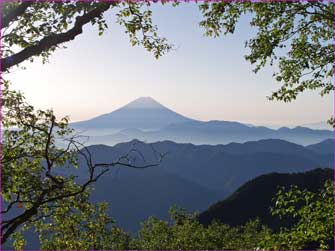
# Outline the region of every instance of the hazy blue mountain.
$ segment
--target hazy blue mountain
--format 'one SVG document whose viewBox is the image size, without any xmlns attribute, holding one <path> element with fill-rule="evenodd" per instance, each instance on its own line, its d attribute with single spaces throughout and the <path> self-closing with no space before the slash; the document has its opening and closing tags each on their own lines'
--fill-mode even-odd
<svg viewBox="0 0 335 251">
<path fill-rule="evenodd" d="M 259 218 L 262 223 L 270 227 L 274 230 L 278 230 L 282 226 L 291 224 L 293 220 L 281 220 L 277 217 L 272 216 L 270 212 L 270 207 L 275 205 L 272 199 L 275 195 L 280 187 L 288 187 L 295 185 L 302 189 L 306 189 L 310 191 L 316 192 L 323 187 L 325 181 L 329 179 L 332 180 L 334 172 L 332 169 L 317 169 L 303 173 L 294 173 L 288 174 L 272 173 L 260 176 L 244 184 L 240 187 L 230 196 L 226 199 L 218 202 L 213 205 L 199 215 L 199 221 L 203 224 L 208 225 L 215 219 L 220 221 L 220 222 L 234 226 L 244 224 L 249 220 Z"/>
<path fill-rule="evenodd" d="M 216 145 L 219 144 L 227 144 L 232 142 L 243 143 L 249 141 L 254 141 L 262 139 L 280 139 L 303 145 L 307 145 L 317 143 L 326 139 L 332 136 L 332 132 L 324 130 L 306 130 L 305 133 L 295 129 L 283 130 L 274 130 L 262 127 L 243 127 L 243 123 L 235 129 L 227 129 L 227 124 L 233 123 L 224 121 L 218 122 L 223 125 L 216 128 L 212 128 L 211 122 L 200 122 L 175 124 L 159 130 L 153 131 L 144 131 L 137 129 L 124 129 L 110 135 L 90 136 L 90 140 L 86 143 L 91 144 L 99 144 L 114 145 L 118 143 L 130 141 L 133 139 L 137 139 L 148 142 L 152 142 L 168 140 L 180 143 L 191 143 L 199 145 L 206 144 Z M 200 127 L 199 124 L 203 124 Z"/>
<path fill-rule="evenodd" d="M 308 145 L 307 148 L 311 150 L 320 154 L 333 154 L 334 152 L 334 139 L 328 139 L 316 144 Z"/>
<path fill-rule="evenodd" d="M 95 190 L 92 196 L 92 201 L 108 201 L 111 205 L 111 214 L 121 226 L 132 232 L 137 230 L 140 222 L 152 215 L 166 218 L 168 209 L 174 204 L 193 211 L 202 210 L 219 199 L 225 198 L 244 183 L 260 175 L 273 172 L 284 173 L 303 172 L 319 167 L 326 167 L 328 163 L 332 163 L 333 155 L 321 155 L 305 147 L 280 140 L 263 140 L 241 144 L 215 145 L 217 146 L 207 145 L 180 144 L 170 141 L 165 141 L 149 144 L 136 140 L 129 142 L 121 143 L 114 146 L 96 145 L 87 147 L 92 154 L 93 162 L 114 162 L 128 153 L 129 160 L 135 165 L 146 165 L 150 163 L 156 163 L 161 153 L 167 154 L 158 166 L 145 169 L 136 169 L 124 167 L 115 167 L 95 185 Z M 85 169 L 79 169 L 82 178 Z"/>
<path fill-rule="evenodd" d="M 155 168 L 144 170 L 132 170 L 131 174 L 122 172 L 111 174 L 102 178 L 96 185 L 91 197 L 93 202 L 97 202 L 106 201 L 110 203 L 110 215 L 116 220 L 117 224 L 128 231 L 134 233 L 140 228 L 140 223 L 146 220 L 150 216 L 154 216 L 163 219 L 168 219 L 168 212 L 172 205 L 177 205 L 191 211 L 203 211 L 214 201 L 218 200 L 219 196 L 214 192 L 198 184 L 180 177 L 174 174 L 168 173 L 159 168 Z"/>
<path fill-rule="evenodd" d="M 317 148 L 304 147 L 300 145 L 283 140 L 277 139 L 263 139 L 265 140 L 253 141 L 247 142 L 242 144 L 240 143 L 231 143 L 226 145 L 225 148 L 226 151 L 233 154 L 248 154 L 253 153 L 262 152 L 266 153 L 267 152 L 283 154 L 296 155 L 318 162 L 322 161 L 319 154 L 333 154 L 331 145 L 326 144 L 323 148 L 325 152 L 315 151 Z M 327 165 L 326 161 L 322 164 Z"/>
<path fill-rule="evenodd" d="M 326 155 L 315 152 L 302 146 L 281 140 L 271 139 L 273 140 L 263 140 L 241 144 L 235 143 L 224 145 L 204 145 L 180 144 L 169 141 L 165 141 L 149 144 L 136 140 L 130 142 L 117 144 L 113 147 L 99 145 L 89 147 L 92 154 L 97 160 L 106 162 L 111 159 L 116 160 L 118 156 L 125 155 L 131 149 L 135 149 L 138 151 L 131 153 L 133 162 L 142 165 L 155 162 L 159 157 L 158 153 L 167 153 L 160 166 L 164 170 L 205 186 L 210 189 L 225 194 L 231 192 L 246 181 L 257 176 L 271 171 L 286 172 L 303 171 L 318 167 L 327 167 L 332 166 L 334 156 L 330 154 Z M 225 185 L 222 185 L 222 180 L 226 180 Z M 129 170 L 125 170 L 122 172 L 129 172 Z"/>
<path fill-rule="evenodd" d="M 187 122 L 192 120 L 181 115 L 167 108 L 156 101 L 150 97 L 141 97 L 118 109 L 113 112 L 99 116 L 89 120 L 73 123 L 72 124 L 73 128 L 88 129 L 99 129 L 103 128 L 108 129 L 117 129 L 124 130 L 122 129 L 132 128 L 148 130 L 159 129 L 168 125 L 176 123 L 180 123 Z"/>
<path fill-rule="evenodd" d="M 113 112 L 99 116 L 89 120 L 70 124 L 81 133 L 90 136 L 87 145 L 98 144 L 114 145 L 118 143 L 129 141 L 135 138 L 143 141 L 152 142 L 163 140 L 169 140 L 180 143 L 207 144 L 225 144 L 233 142 L 243 143 L 244 142 L 265 139 L 282 139 L 299 144 L 306 145 L 313 144 L 332 137 L 333 135 L 332 131 L 326 130 L 315 130 L 304 127 L 286 128 L 272 129 L 262 126 L 254 126 L 232 121 L 204 121 L 194 120 L 181 115 L 165 107 L 150 97 L 146 97 L 137 99 Z"/>
<path fill-rule="evenodd" d="M 177 142 L 191 142 L 197 144 L 225 144 L 233 142 L 241 143 L 249 141 L 264 139 L 281 139 L 296 143 L 305 145 L 319 142 L 327 138 L 332 137 L 332 132 L 325 130 L 313 130 L 308 128 L 298 127 L 292 129 L 288 128 L 271 129 L 266 127 L 256 126 L 251 127 L 237 122 L 221 121 L 211 121 L 207 122 L 190 122 L 171 125 L 162 129 L 156 136 L 164 135 L 164 137 Z"/>
</svg>

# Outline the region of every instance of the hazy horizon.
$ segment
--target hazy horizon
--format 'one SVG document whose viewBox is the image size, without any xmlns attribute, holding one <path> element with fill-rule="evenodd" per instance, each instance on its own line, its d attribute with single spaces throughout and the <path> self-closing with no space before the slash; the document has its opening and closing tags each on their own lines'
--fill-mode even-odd
<svg viewBox="0 0 335 251">
<path fill-rule="evenodd" d="M 263 125 L 273 129 L 277 129 L 283 126 L 291 127 L 292 128 L 296 126 L 307 126 L 315 127 L 319 126 L 320 127 L 324 127 L 323 123 L 327 123 L 322 121 L 309 124 L 308 123 L 304 124 L 297 125 L 293 124 L 285 124 L 287 125 L 275 124 L 259 123 L 251 123 L 248 121 L 237 121 L 245 124 L 256 125 L 254 126 Z M 72 122 L 78 122 L 92 119 L 100 116 L 103 115 L 112 113 L 118 110 L 127 106 L 135 101 L 145 98 L 149 98 L 153 100 L 166 108 L 170 109 L 171 108 L 167 105 L 163 104 L 158 100 L 153 97 L 149 96 L 141 96 L 124 104 L 119 107 L 116 107 L 116 109 L 107 113 L 101 114 L 97 114 L 92 117 L 83 120 L 71 121 Z M 177 111 L 173 110 L 175 112 L 183 116 L 188 117 L 183 114 L 182 114 Z M 196 120 L 203 121 L 209 121 L 211 120 L 204 120 L 198 119 Z M 187 118 L 194 119 L 196 118 L 189 117 Z M 224 120 L 227 121 L 234 121 L 232 120 Z M 213 120 L 211 121 L 216 120 L 217 119 L 211 119 Z M 329 129 L 331 129 L 330 127 L 329 125 Z"/>
<path fill-rule="evenodd" d="M 150 96 L 165 106 L 187 117 L 204 121 L 215 120 L 238 121 L 244 123 L 277 127 L 301 125 L 326 121 L 333 113 L 333 96 L 329 95 L 322 98 L 316 92 L 307 92 L 299 96 L 297 100 L 290 103 L 270 101 L 265 98 L 281 86 L 271 77 L 276 68 L 267 67 L 257 74 L 252 73 L 253 66 L 246 62 L 243 56 L 248 52 L 244 47 L 244 41 L 252 37 L 253 32 L 248 23 L 248 18 L 243 18 L 235 34 L 212 39 L 203 36 L 203 30 L 197 25 L 201 19 L 200 13 L 194 3 L 187 3 L 175 8 L 168 6 L 153 5 L 153 22 L 158 25 L 159 33 L 168 38 L 169 42 L 175 44 L 175 50 L 157 60 L 141 47 L 132 47 L 120 26 L 116 24 L 110 25 L 110 29 L 99 38 L 97 30 L 89 26 L 85 27 L 83 34 L 70 43 L 64 44 L 69 48 L 57 50 L 50 58 L 50 62 L 43 66 L 38 60 L 32 63 L 25 63 L 26 70 L 15 69 L 10 75 L 14 88 L 24 92 L 29 103 L 40 109 L 53 108 L 57 116 L 70 116 L 71 122 L 86 120 L 115 110 L 139 97 Z M 108 20 L 116 20 L 109 11 Z"/>
</svg>

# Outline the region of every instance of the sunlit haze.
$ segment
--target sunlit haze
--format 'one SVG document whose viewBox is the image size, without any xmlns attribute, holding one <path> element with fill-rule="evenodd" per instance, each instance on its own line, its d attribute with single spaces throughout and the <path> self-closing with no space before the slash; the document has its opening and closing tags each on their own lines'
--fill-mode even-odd
<svg viewBox="0 0 335 251">
<path fill-rule="evenodd" d="M 67 48 L 57 50 L 50 58 L 50 62 L 44 65 L 38 60 L 32 63 L 25 63 L 27 70 L 15 69 L 9 76 L 15 89 L 23 91 L 28 101 L 38 108 L 53 108 L 58 116 L 70 115 L 71 121 L 85 120 L 114 110 L 139 97 L 149 96 L 169 108 L 187 117 L 202 120 L 227 120 L 266 125 L 296 125 L 324 121 L 328 119 L 333 112 L 333 95 L 321 98 L 316 92 L 307 92 L 299 96 L 296 101 L 286 104 L 268 100 L 266 97 L 281 86 L 271 77 L 276 68 L 269 67 L 256 74 L 252 72 L 253 66 L 244 60 L 244 55 L 248 52 L 243 43 L 252 36 L 253 32 L 248 23 L 248 18 L 243 18 L 235 34 L 214 39 L 206 37 L 198 24 L 201 19 L 200 13 L 195 4 L 189 3 L 175 8 L 157 5 L 153 11 L 154 21 L 158 26 L 160 35 L 167 37 L 170 43 L 174 44 L 175 49 L 157 60 L 141 47 L 132 47 L 122 27 L 116 24 L 113 12 L 108 12 L 109 30 L 100 38 L 96 29 L 89 26 L 85 27 L 84 32 L 73 41 L 66 44 Z"/>
</svg>

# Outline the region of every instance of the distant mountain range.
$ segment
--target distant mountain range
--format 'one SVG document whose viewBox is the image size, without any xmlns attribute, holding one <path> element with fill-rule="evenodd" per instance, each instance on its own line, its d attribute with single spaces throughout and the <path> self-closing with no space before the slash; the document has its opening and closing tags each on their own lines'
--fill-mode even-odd
<svg viewBox="0 0 335 251">
<path fill-rule="evenodd" d="M 169 141 L 158 142 L 149 144 L 136 140 L 111 146 L 99 145 L 88 146 L 89 150 L 92 154 L 93 162 L 110 162 L 130 152 L 129 159 L 133 165 L 143 165 L 157 162 L 158 152 L 167 154 L 159 166 L 139 170 L 125 167 L 114 168 L 96 184 L 92 197 L 93 202 L 104 201 L 110 202 L 111 207 L 111 214 L 123 228 L 134 233 L 139 227 L 140 222 L 152 215 L 165 219 L 168 217 L 168 209 L 174 204 L 192 211 L 202 211 L 219 199 L 225 198 L 246 182 L 260 175 L 274 172 L 283 173 L 302 172 L 321 167 L 333 167 L 333 154 L 329 154 L 331 150 L 324 148 L 324 141 L 317 145 L 305 147 L 285 141 L 284 140 L 263 140 L 241 144 L 237 143 L 216 146 L 206 145 L 180 144 Z M 77 171 L 83 173 L 83 168 Z"/>
<path fill-rule="evenodd" d="M 313 192 L 317 192 L 322 189 L 325 181 L 334 179 L 334 170 L 330 169 L 317 169 L 303 173 L 296 173 L 288 174 L 272 173 L 260 176 L 246 183 L 239 188 L 230 196 L 225 200 L 217 202 L 199 215 L 199 222 L 205 225 L 210 224 L 213 220 L 217 220 L 221 222 L 232 226 L 241 225 L 252 219 L 260 219 L 261 223 L 266 225 L 275 231 L 279 230 L 280 227 L 289 226 L 293 223 L 293 219 L 288 219 L 284 220 L 271 215 L 270 208 L 274 206 L 274 201 L 272 200 L 280 187 L 284 187 L 288 188 L 292 186 L 298 186 L 301 190 L 306 189 Z"/>
<path fill-rule="evenodd" d="M 239 187 L 249 181 L 261 175 L 272 173 L 286 173 L 305 172 L 320 167 L 333 167 L 334 155 L 332 140 L 327 140 L 314 145 L 304 146 L 277 139 L 269 139 L 243 143 L 233 143 L 225 145 L 204 145 L 182 144 L 169 141 L 165 141 L 149 144 L 136 140 L 111 146 L 101 145 L 88 146 L 94 163 L 107 163 L 115 161 L 128 153 L 129 161 L 135 165 L 143 165 L 157 162 L 160 153 L 166 153 L 166 155 L 158 166 L 144 169 L 137 169 L 119 166 L 113 167 L 94 185 L 91 197 L 92 202 L 108 201 L 110 205 L 110 214 L 122 228 L 134 234 L 139 228 L 141 223 L 150 216 L 155 216 L 161 219 L 168 219 L 168 210 L 174 204 L 189 211 L 204 211 L 217 201 L 225 199 Z M 282 176 L 273 174 L 268 188 L 261 182 L 261 188 L 257 187 L 257 193 L 244 193 L 244 197 L 252 198 L 256 203 L 266 201 L 276 185 L 283 181 L 291 182 L 289 176 Z M 84 160 L 79 158 L 80 168 L 71 171 L 82 180 L 87 174 Z M 30 230 L 27 234 L 29 241 L 29 249 L 38 249 L 38 242 L 34 233 Z M 64 168 L 63 174 L 70 175 L 70 169 Z M 244 220 L 250 214 L 246 212 L 240 216 Z M 261 207 L 260 214 L 265 211 Z"/>
<path fill-rule="evenodd" d="M 307 148 L 317 153 L 322 154 L 334 154 L 334 139 L 328 139 L 316 144 L 314 144 L 307 146 Z"/>
<path fill-rule="evenodd" d="M 224 144 L 232 142 L 237 142 L 241 143 L 253 140 L 266 139 L 281 139 L 300 144 L 305 145 L 317 143 L 328 138 L 333 138 L 333 132 L 329 130 L 316 130 L 305 127 L 296 127 L 292 129 L 285 127 L 280 128 L 276 130 L 261 126 L 254 126 L 232 121 L 207 121 L 207 122 L 191 119 L 181 115 L 165 107 L 150 97 L 144 97 L 135 100 L 111 113 L 105 114 L 89 120 L 70 124 L 79 132 L 90 137 L 87 144 L 102 144 L 111 145 L 136 139 L 148 142 L 153 142 L 161 140 L 169 140 L 180 143 L 209 144 Z"/>
</svg>

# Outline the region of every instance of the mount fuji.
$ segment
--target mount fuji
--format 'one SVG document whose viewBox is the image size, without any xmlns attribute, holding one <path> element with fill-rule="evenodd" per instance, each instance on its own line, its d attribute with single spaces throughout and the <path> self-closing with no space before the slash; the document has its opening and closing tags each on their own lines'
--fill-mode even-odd
<svg viewBox="0 0 335 251">
<path fill-rule="evenodd" d="M 101 115 L 92 119 L 84 121 L 73 123 L 72 126 L 76 128 L 87 129 L 95 129 L 99 128 L 110 129 L 117 129 L 122 130 L 132 128 L 130 129 L 151 130 L 155 130 L 160 129 L 169 125 L 195 121 L 193 120 L 181 115 L 169 109 L 150 97 L 141 97 L 110 113 Z"/>
</svg>

